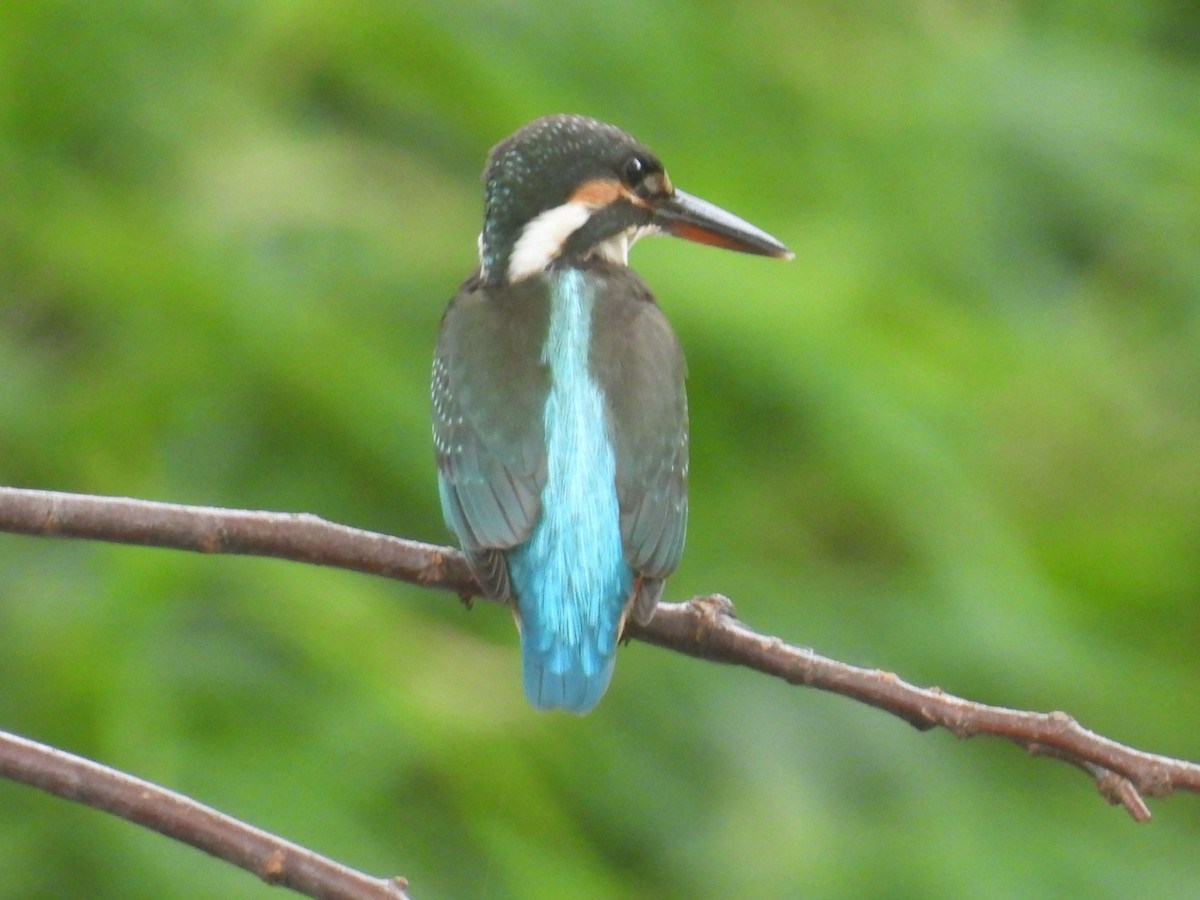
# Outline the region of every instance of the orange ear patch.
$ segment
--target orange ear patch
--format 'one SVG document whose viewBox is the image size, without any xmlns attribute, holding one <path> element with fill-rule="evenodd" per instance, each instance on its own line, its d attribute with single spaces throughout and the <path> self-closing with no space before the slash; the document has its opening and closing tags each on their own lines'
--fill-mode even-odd
<svg viewBox="0 0 1200 900">
<path fill-rule="evenodd" d="M 618 181 L 614 179 L 601 178 L 588 181 L 579 186 L 569 199 L 570 203 L 579 203 L 593 210 L 607 206 L 628 195 L 626 188 Z"/>
</svg>

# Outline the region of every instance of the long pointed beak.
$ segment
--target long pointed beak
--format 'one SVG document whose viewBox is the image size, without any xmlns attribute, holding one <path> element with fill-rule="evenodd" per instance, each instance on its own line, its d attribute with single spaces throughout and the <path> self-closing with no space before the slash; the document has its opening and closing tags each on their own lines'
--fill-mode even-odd
<svg viewBox="0 0 1200 900">
<path fill-rule="evenodd" d="M 777 239 L 740 218 L 708 202 L 676 189 L 670 196 L 654 202 L 652 221 L 664 231 L 677 237 L 730 250 L 785 259 L 792 259 L 794 254 Z"/>
</svg>

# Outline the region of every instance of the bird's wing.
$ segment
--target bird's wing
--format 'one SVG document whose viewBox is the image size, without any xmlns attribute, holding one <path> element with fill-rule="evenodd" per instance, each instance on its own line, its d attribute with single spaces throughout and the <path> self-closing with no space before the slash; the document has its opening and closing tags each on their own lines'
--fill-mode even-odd
<svg viewBox="0 0 1200 900">
<path fill-rule="evenodd" d="M 595 320 L 595 346 L 592 356 L 593 367 L 604 387 L 614 444 L 622 537 L 627 561 L 643 580 L 643 589 L 635 602 L 634 615 L 641 621 L 648 620 L 661 590 L 661 582 L 676 569 L 682 556 L 687 520 L 688 418 L 685 385 L 686 366 L 680 346 L 664 315 L 637 276 L 625 269 L 626 274 L 610 277 L 608 291 L 612 300 Z"/>
<path fill-rule="evenodd" d="M 651 470 L 649 465 L 618 467 L 618 491 L 622 508 L 621 525 L 626 557 L 641 579 L 632 611 L 635 620 L 644 625 L 653 616 L 667 577 L 677 568 L 682 557 L 688 514 L 687 487 L 688 439 L 685 408 L 682 422 L 676 422 L 672 428 L 673 444 L 661 446 L 656 468 Z"/>
<path fill-rule="evenodd" d="M 662 423 L 671 433 L 663 436 L 654 453 L 619 461 L 617 470 L 618 490 L 622 513 L 622 535 L 627 559 L 638 574 L 646 577 L 662 579 L 674 572 L 680 562 L 686 533 L 688 444 L 685 408 L 680 419 Z"/>
<path fill-rule="evenodd" d="M 496 599 L 510 599 L 507 565 L 501 552 L 527 541 L 540 514 L 540 495 L 546 479 L 545 443 L 542 415 L 549 379 L 540 357 L 546 302 L 533 284 L 506 290 L 504 297 L 489 297 L 469 280 L 446 311 L 434 360 L 432 386 L 434 434 L 443 514 L 459 541 L 485 591 Z"/>
</svg>

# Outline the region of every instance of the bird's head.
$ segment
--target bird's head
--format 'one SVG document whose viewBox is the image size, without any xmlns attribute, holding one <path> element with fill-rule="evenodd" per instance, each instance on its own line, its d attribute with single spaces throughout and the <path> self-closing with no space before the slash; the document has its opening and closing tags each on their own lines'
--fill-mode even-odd
<svg viewBox="0 0 1200 900">
<path fill-rule="evenodd" d="M 711 204 L 675 189 L 661 162 L 650 149 L 616 127 L 583 116 L 555 115 L 537 119 L 497 145 L 491 152 L 485 172 L 485 220 L 479 243 L 483 278 L 492 283 L 514 282 L 543 271 L 557 259 L 602 257 L 625 265 L 629 246 L 641 235 L 663 233 L 737 251 L 790 259 L 792 253 L 774 237 Z"/>
</svg>

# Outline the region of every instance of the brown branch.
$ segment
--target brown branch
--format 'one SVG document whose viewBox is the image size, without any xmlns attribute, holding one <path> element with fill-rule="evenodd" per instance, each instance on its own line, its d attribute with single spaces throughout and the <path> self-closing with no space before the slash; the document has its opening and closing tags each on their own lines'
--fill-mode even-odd
<svg viewBox="0 0 1200 900">
<path fill-rule="evenodd" d="M 378 879 L 362 873 L 216 811 L 182 795 L 83 758 L 4 732 L 0 732 L 0 776 L 116 815 L 183 842 L 252 872 L 269 884 L 285 887 L 321 900 L 408 900 L 404 878 Z"/>
<path fill-rule="evenodd" d="M 679 604 L 661 604 L 648 626 L 627 625 L 626 636 L 702 659 L 742 666 L 795 683 L 841 694 L 886 711 L 924 729 L 940 726 L 961 738 L 987 734 L 1008 739 L 1033 753 L 1063 760 L 1090 774 L 1101 794 L 1141 822 L 1150 816 L 1142 796 L 1165 796 L 1176 790 L 1200 792 L 1200 765 L 1139 751 L 1088 731 L 1063 712 L 1039 713 L 985 705 L 905 682 L 892 673 L 848 665 L 750 629 L 735 618 L 732 603 L 718 594 Z M 0 487 L 0 530 L 34 535 L 75 537 L 216 553 L 250 554 L 345 568 L 455 592 L 464 597 L 479 596 L 479 590 L 461 554 L 454 550 L 354 529 L 311 516 L 183 506 L 134 500 Z"/>
<path fill-rule="evenodd" d="M 800 684 L 847 696 L 890 713 L 923 730 L 941 726 L 960 738 L 988 735 L 1009 739 L 1034 755 L 1048 756 L 1070 763 L 1092 776 L 1100 793 L 1112 804 L 1123 806 L 1135 820 L 1146 821 L 1151 817 L 1142 795 L 1164 797 L 1176 790 L 1200 792 L 1200 765 L 1140 751 L 1091 732 L 1063 712 L 1040 713 L 992 706 L 956 697 L 937 688 L 921 688 L 905 682 L 893 673 L 850 665 L 751 630 L 735 618 L 731 601 L 719 594 L 679 604 L 661 604 L 649 627 L 628 626 L 629 636 L 712 661 L 738 665 Z"/>
<path fill-rule="evenodd" d="M 0 531 L 40 536 L 70 537 L 208 553 L 271 557 L 356 571 L 474 595 L 479 590 L 464 559 L 457 551 L 344 526 L 307 514 L 276 513 L 171 504 L 126 498 L 0 487 Z"/>
</svg>

